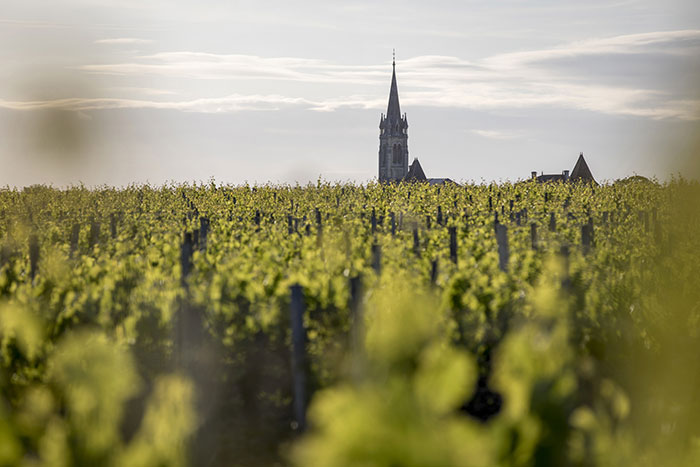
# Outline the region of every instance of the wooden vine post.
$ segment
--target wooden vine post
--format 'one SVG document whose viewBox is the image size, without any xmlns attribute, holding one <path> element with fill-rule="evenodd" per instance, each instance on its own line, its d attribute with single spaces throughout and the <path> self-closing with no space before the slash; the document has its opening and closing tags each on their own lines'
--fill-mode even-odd
<svg viewBox="0 0 700 467">
<path fill-rule="evenodd" d="M 75 223 L 72 227 L 70 239 L 70 250 L 71 256 L 78 249 L 80 230 L 80 225 L 79 223 Z"/>
<path fill-rule="evenodd" d="M 456 227 L 452 226 L 453 227 L 449 227 L 450 245 L 450 258 L 453 263 L 457 265 L 457 259 L 458 255 L 457 248 L 457 244 Z"/>
<path fill-rule="evenodd" d="M 372 266 L 378 277 L 381 273 L 381 246 L 377 243 L 373 244 L 371 249 L 372 255 Z"/>
<path fill-rule="evenodd" d="M 504 272 L 508 272 L 509 252 L 508 240 L 507 233 L 507 226 L 500 224 L 496 224 L 496 234 L 498 246 L 499 262 L 499 268 Z"/>
<path fill-rule="evenodd" d="M 38 265 L 40 252 L 38 238 L 36 234 L 31 234 L 29 238 L 29 247 L 30 269 L 30 277 L 33 282 L 35 277 L 38 270 Z"/>
<path fill-rule="evenodd" d="M 290 304 L 291 334 L 292 340 L 292 350 L 291 363 L 292 367 L 293 403 L 293 409 L 294 423 L 293 428 L 300 432 L 304 431 L 306 427 L 307 383 L 306 366 L 306 330 L 303 322 L 304 308 L 304 298 L 302 286 L 297 284 L 290 286 L 291 299 Z"/>
</svg>

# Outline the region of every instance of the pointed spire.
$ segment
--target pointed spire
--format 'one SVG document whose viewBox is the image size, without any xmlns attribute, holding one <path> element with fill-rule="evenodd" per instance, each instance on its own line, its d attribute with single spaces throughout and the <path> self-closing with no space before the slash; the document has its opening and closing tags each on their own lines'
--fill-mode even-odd
<svg viewBox="0 0 700 467">
<path fill-rule="evenodd" d="M 395 52 L 394 50 L 392 65 L 392 77 L 389 100 L 386 119 L 392 124 L 401 120 L 401 116 L 398 93 L 398 89 L 396 80 L 395 63 Z"/>
</svg>

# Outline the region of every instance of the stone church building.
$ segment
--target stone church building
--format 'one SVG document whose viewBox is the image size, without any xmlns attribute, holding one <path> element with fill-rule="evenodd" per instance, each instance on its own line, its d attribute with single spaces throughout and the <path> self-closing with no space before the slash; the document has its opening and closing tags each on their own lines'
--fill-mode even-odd
<svg viewBox="0 0 700 467">
<path fill-rule="evenodd" d="M 408 135 L 408 123 L 406 114 L 401 114 L 395 68 L 395 59 L 392 63 L 392 76 L 388 106 L 386 115 L 382 114 L 380 120 L 380 129 L 379 166 L 378 173 L 380 182 L 423 181 L 433 184 L 439 184 L 452 181 L 446 178 L 427 178 L 416 157 L 409 168 Z"/>
<path fill-rule="evenodd" d="M 427 178 L 417 158 L 415 158 L 409 167 L 408 136 L 408 123 L 406 114 L 401 115 L 396 74 L 395 58 L 392 62 L 392 75 L 388 106 L 386 115 L 381 115 L 379 127 L 380 131 L 380 140 L 378 164 L 378 181 L 383 182 L 417 182 L 422 181 L 434 184 L 455 183 L 448 178 Z M 559 174 L 543 174 L 538 177 L 536 172 L 532 172 L 531 177 L 538 182 L 559 181 L 580 181 L 596 183 L 590 170 L 581 153 L 572 172 L 566 170 Z"/>
<path fill-rule="evenodd" d="M 379 181 L 401 181 L 408 172 L 408 122 L 405 114 L 401 115 L 394 61 L 392 65 L 393 71 L 388 106 L 386 115 L 382 114 L 380 121 L 379 176 Z"/>
</svg>

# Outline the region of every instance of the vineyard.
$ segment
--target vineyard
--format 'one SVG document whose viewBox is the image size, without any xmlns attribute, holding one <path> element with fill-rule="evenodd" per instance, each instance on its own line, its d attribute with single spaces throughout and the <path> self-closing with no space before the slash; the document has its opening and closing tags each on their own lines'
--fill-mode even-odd
<svg viewBox="0 0 700 467">
<path fill-rule="evenodd" d="M 624 466 L 700 466 L 700 184 L 678 179 L 662 184 L 640 181 L 605 185 L 524 183 L 492 185 L 371 184 L 364 186 L 323 183 L 306 186 L 222 186 L 217 184 L 56 189 L 42 186 L 0 190 L 0 465 L 171 466 L 183 465 L 410 466 Z"/>
</svg>

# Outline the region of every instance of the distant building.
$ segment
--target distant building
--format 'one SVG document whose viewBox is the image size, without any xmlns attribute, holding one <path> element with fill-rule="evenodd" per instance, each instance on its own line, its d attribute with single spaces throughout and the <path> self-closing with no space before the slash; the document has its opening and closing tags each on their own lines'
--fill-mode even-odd
<svg viewBox="0 0 700 467">
<path fill-rule="evenodd" d="M 388 106 L 386 115 L 382 114 L 380 121 L 379 176 L 379 181 L 401 181 L 408 172 L 408 124 L 406 115 L 401 116 L 394 60 L 392 64 L 393 71 Z"/>
<path fill-rule="evenodd" d="M 453 181 L 447 178 L 427 178 L 416 157 L 409 168 L 408 161 L 408 123 L 406 114 L 401 115 L 394 60 L 392 64 L 392 76 L 388 106 L 386 115 L 382 114 L 380 120 L 380 138 L 378 177 L 380 182 L 389 182 L 410 181 L 414 182 L 425 181 L 431 184 L 440 184 Z"/>
<path fill-rule="evenodd" d="M 402 180 L 407 181 L 427 181 L 427 178 L 417 158 L 415 158 Z"/>
<path fill-rule="evenodd" d="M 581 153 L 572 171 L 567 170 L 563 170 L 561 174 L 542 174 L 538 176 L 536 171 L 531 172 L 531 178 L 541 183 L 558 181 L 567 182 L 575 182 L 580 181 L 597 184 L 584 158 L 583 153 Z"/>
<path fill-rule="evenodd" d="M 392 75 L 387 114 L 381 114 L 379 127 L 380 131 L 379 141 L 380 140 L 378 160 L 378 181 L 383 182 L 426 182 L 432 185 L 448 183 L 456 183 L 448 178 L 428 178 L 423 170 L 419 161 L 415 157 L 409 168 L 408 135 L 408 123 L 406 114 L 401 114 L 396 75 L 395 58 L 392 62 Z M 538 182 L 561 181 L 582 181 L 597 184 L 581 153 L 572 171 L 565 170 L 560 174 L 542 174 L 538 176 L 534 170 L 530 175 Z"/>
<path fill-rule="evenodd" d="M 416 157 L 410 166 L 407 174 L 403 177 L 402 181 L 409 182 L 427 182 L 432 185 L 448 183 L 456 183 L 448 178 L 427 178 L 418 159 Z"/>
</svg>

